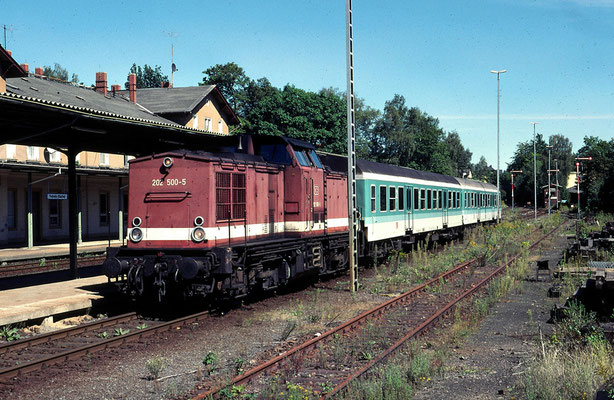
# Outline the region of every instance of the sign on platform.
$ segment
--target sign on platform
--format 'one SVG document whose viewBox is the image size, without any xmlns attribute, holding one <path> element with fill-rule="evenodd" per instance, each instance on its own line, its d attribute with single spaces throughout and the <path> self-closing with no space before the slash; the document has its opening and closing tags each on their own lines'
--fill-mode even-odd
<svg viewBox="0 0 614 400">
<path fill-rule="evenodd" d="M 47 199 L 52 200 L 67 200 L 68 198 L 68 194 L 64 193 L 48 193 L 47 195 Z"/>
</svg>

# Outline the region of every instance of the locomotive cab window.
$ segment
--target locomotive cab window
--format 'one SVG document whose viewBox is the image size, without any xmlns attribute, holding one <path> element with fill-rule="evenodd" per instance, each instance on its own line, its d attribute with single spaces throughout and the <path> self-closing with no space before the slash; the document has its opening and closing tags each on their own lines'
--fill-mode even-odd
<svg viewBox="0 0 614 400">
<path fill-rule="evenodd" d="M 310 161 L 304 151 L 300 150 L 295 150 L 295 153 L 297 160 L 301 166 L 305 167 L 309 167 L 312 166 Z"/>
<path fill-rule="evenodd" d="M 281 144 L 264 144 L 259 146 L 257 153 L 258 155 L 262 156 L 264 160 L 268 162 L 277 164 L 290 165 L 292 162 L 286 146 Z"/>
<path fill-rule="evenodd" d="M 386 211 L 387 203 L 387 187 L 385 186 L 380 186 L 380 211 L 384 212 Z"/>
<path fill-rule="evenodd" d="M 322 169 L 323 167 L 321 162 L 315 151 L 316 150 L 311 150 L 308 154 L 311 161 L 316 167 Z"/>
</svg>

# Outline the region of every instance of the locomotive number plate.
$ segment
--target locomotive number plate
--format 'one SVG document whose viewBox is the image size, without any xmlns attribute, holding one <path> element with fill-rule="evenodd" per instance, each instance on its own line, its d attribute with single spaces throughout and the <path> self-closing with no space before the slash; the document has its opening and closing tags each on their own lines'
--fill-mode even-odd
<svg viewBox="0 0 614 400">
<path fill-rule="evenodd" d="M 185 186 L 187 182 L 186 178 L 180 178 L 182 179 L 177 178 L 161 179 L 153 178 L 152 181 L 152 186 Z"/>
</svg>

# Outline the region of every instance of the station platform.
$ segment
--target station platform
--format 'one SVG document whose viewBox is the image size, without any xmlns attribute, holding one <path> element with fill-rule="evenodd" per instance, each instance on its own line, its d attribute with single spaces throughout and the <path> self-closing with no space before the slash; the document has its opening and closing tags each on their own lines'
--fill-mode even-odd
<svg viewBox="0 0 614 400">
<path fill-rule="evenodd" d="M 69 243 L 61 243 L 47 245 L 35 246 L 31 248 L 24 247 L 20 248 L 12 248 L 0 249 L 0 263 L 5 262 L 28 260 L 53 257 L 69 257 Z M 109 245 L 109 240 L 102 240 L 98 241 L 87 241 L 77 245 L 78 254 L 82 256 L 89 253 L 97 253 L 104 252 Z M 110 246 L 121 246 L 123 241 L 117 240 L 110 240 Z"/>
<path fill-rule="evenodd" d="M 105 295 L 112 296 L 116 291 L 115 286 L 108 283 L 106 276 L 94 276 L 96 277 L 85 278 L 21 288 L 0 291 L 0 326 L 32 320 L 42 319 L 51 316 L 83 310 L 90 308 L 105 301 Z"/>
</svg>

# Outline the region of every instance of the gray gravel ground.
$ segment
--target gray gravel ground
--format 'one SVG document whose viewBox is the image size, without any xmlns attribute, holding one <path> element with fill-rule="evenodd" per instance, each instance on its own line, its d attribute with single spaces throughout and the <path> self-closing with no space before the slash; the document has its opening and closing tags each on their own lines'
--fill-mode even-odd
<svg viewBox="0 0 614 400">
<path fill-rule="evenodd" d="M 432 379 L 429 385 L 419 392 L 415 398 L 420 400 L 431 399 L 520 399 L 524 397 L 515 388 L 527 364 L 539 348 L 539 327 L 546 337 L 552 330 L 552 325 L 546 323 L 550 316 L 549 311 L 558 299 L 547 298 L 547 291 L 551 284 L 549 279 L 537 281 L 532 279 L 524 281 L 521 288 L 505 300 L 495 305 L 490 314 L 480 325 L 476 332 L 469 337 L 458 349 L 453 349 L 451 358 L 446 361 L 446 371 L 443 377 Z M 564 235 L 559 235 L 553 247 L 543 251 L 541 258 L 548 258 L 550 270 L 554 269 L 566 245 L 566 241 Z"/>
</svg>

